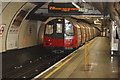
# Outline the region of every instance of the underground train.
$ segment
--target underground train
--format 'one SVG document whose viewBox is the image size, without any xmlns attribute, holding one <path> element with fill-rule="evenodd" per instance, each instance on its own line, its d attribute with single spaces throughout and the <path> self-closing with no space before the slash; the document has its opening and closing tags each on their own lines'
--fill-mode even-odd
<svg viewBox="0 0 120 80">
<path fill-rule="evenodd" d="M 82 45 L 86 42 L 99 35 L 99 30 L 94 27 L 90 27 L 90 25 L 86 23 L 83 22 L 79 23 L 77 21 L 65 19 L 66 18 L 59 18 L 61 19 L 57 18 L 59 19 L 54 19 L 50 21 L 46 24 L 45 25 L 43 40 L 43 46 L 48 48 L 57 49 L 57 48 L 59 49 L 61 48 L 65 50 L 72 50 L 77 48 L 81 45 Z"/>
</svg>

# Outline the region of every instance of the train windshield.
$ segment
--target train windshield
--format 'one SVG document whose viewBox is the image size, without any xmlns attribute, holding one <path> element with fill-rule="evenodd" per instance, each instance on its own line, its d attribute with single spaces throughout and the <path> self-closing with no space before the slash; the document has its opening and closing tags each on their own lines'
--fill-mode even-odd
<svg viewBox="0 0 120 80">
<path fill-rule="evenodd" d="M 74 36 L 74 28 L 73 24 L 69 21 L 65 19 L 65 34 L 68 36 Z"/>
<path fill-rule="evenodd" d="M 46 29 L 45 34 L 53 34 L 53 25 L 46 25 Z"/>
</svg>

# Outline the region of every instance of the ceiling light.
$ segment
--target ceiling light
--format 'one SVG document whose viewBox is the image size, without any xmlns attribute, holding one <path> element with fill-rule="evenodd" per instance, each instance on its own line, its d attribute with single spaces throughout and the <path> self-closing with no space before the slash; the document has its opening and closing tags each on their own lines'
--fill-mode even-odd
<svg viewBox="0 0 120 80">
<path fill-rule="evenodd" d="M 80 9 L 80 8 L 76 3 L 72 2 L 72 3 L 76 8 Z"/>
<path fill-rule="evenodd" d="M 83 0 L 81 1 L 85 2 L 87 1 Z"/>
</svg>

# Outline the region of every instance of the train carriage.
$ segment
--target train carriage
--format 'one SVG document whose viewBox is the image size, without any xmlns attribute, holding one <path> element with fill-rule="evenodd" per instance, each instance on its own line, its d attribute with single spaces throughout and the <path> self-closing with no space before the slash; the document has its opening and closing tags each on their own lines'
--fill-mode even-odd
<svg viewBox="0 0 120 80">
<path fill-rule="evenodd" d="M 83 44 L 87 41 L 88 41 L 97 35 L 96 30 L 95 28 L 88 27 L 88 25 L 87 24 L 82 22 L 83 23 L 79 23 L 73 20 L 70 20 L 72 21 L 62 18 L 57 18 L 59 19 L 54 19 L 50 21 L 47 24 L 46 22 L 43 40 L 43 45 L 44 47 L 56 49 L 56 48 L 61 49 L 59 48 L 66 49 L 73 49 L 78 47 Z"/>
</svg>

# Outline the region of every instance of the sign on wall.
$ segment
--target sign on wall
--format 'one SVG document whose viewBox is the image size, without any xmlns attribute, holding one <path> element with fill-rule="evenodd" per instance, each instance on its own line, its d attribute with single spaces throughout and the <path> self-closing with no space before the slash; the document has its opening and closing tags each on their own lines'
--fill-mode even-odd
<svg viewBox="0 0 120 80">
<path fill-rule="evenodd" d="M 2 36 L 4 31 L 5 25 L 1 25 L 0 28 L 0 36 Z"/>
</svg>

